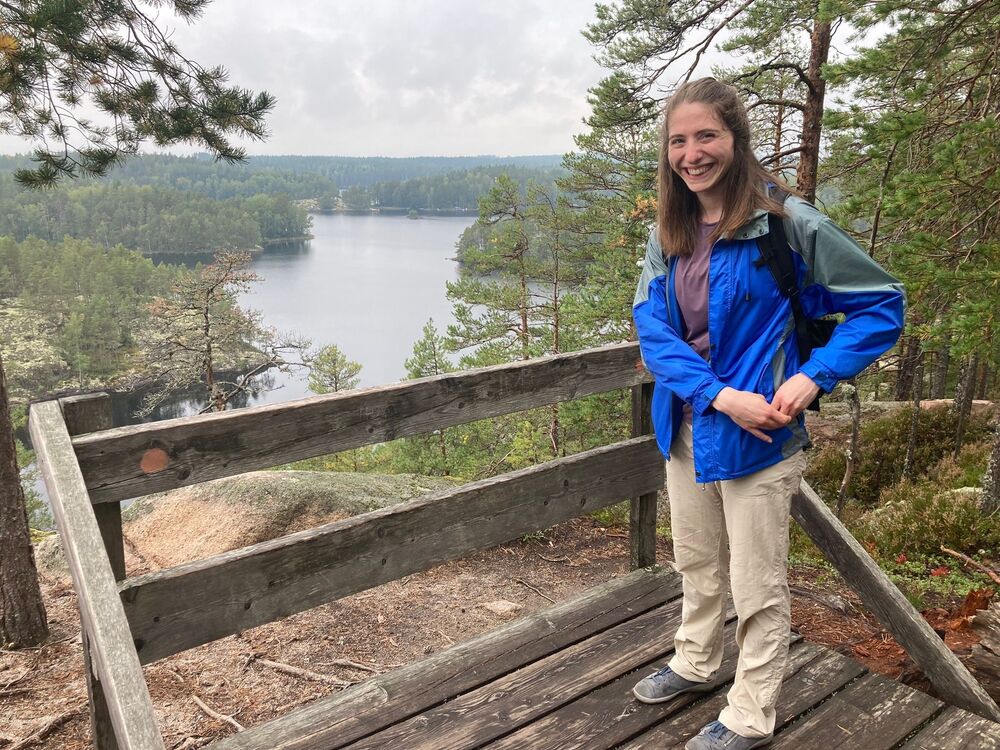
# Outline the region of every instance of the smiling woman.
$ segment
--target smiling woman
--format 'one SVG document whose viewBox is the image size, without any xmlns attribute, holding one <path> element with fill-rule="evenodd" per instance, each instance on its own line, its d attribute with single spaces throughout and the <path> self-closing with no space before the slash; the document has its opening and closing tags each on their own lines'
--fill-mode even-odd
<svg viewBox="0 0 1000 750">
<path fill-rule="evenodd" d="M 769 744 L 775 727 L 775 707 L 788 652 L 790 619 L 787 567 L 789 506 L 805 465 L 802 449 L 809 444 L 802 412 L 818 393 L 859 372 L 893 344 L 903 324 L 903 289 L 840 229 L 761 166 L 752 150 L 746 111 L 734 88 L 709 78 L 682 85 L 665 106 L 659 170 L 658 224 L 651 233 L 633 310 L 643 361 L 656 380 L 651 417 L 661 450 L 668 459 L 667 481 L 676 566 L 683 578 L 682 618 L 671 663 L 640 681 L 632 690 L 638 701 L 661 704 L 683 693 L 713 690 L 722 661 L 728 577 L 738 618 L 737 637 L 740 655 L 734 683 L 720 716 L 686 744 L 687 750 L 748 750 Z M 780 238 L 783 227 L 799 292 L 796 298 L 807 318 L 842 312 L 846 317 L 827 344 L 802 361 L 792 307 L 761 255 Z M 771 190 L 779 186 L 788 197 L 782 202 Z"/>
</svg>

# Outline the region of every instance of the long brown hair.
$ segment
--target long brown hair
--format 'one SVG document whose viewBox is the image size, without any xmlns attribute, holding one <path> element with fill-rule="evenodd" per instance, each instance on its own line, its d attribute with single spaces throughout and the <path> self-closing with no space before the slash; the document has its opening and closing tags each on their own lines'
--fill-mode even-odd
<svg viewBox="0 0 1000 750">
<path fill-rule="evenodd" d="M 719 223 L 709 238 L 709 242 L 731 236 L 761 208 L 782 216 L 786 215 L 781 202 L 767 195 L 767 182 L 775 183 L 788 192 L 793 192 L 784 181 L 764 168 L 755 156 L 750 139 L 750 128 L 746 110 L 735 88 L 709 77 L 683 83 L 666 102 L 661 133 L 658 175 L 658 193 L 657 225 L 660 243 L 665 255 L 690 255 L 694 250 L 697 239 L 700 205 L 696 196 L 671 168 L 668 159 L 668 131 L 671 115 L 680 104 L 698 103 L 708 106 L 733 136 L 733 160 L 721 178 L 721 184 L 724 189 L 723 211 Z"/>
</svg>

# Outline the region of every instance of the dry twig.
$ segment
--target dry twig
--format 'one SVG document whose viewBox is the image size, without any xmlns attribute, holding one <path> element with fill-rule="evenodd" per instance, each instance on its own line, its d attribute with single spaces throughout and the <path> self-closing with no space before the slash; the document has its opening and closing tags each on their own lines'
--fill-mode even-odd
<svg viewBox="0 0 1000 750">
<path fill-rule="evenodd" d="M 988 567 L 979 563 L 970 557 L 960 552 L 948 548 L 942 545 L 939 549 L 943 552 L 958 559 L 965 564 L 985 574 L 996 584 L 1000 586 L 1000 574 Z"/>
<path fill-rule="evenodd" d="M 346 659 L 335 659 L 331 661 L 319 663 L 323 666 L 339 666 L 372 673 L 377 674 L 381 671 L 376 668 Z"/>
<path fill-rule="evenodd" d="M 255 662 L 261 664 L 279 672 L 309 680 L 321 682 L 340 687 L 346 687 L 354 683 L 350 681 L 346 681 L 336 677 L 322 674 L 290 665 L 261 658 L 257 658 Z"/>
<path fill-rule="evenodd" d="M 243 731 L 244 727 L 231 716 L 222 714 L 214 710 L 208 706 L 196 695 L 192 694 L 192 700 L 202 711 L 212 718 L 230 725 L 238 732 Z"/>
<path fill-rule="evenodd" d="M 6 750 L 22 750 L 45 739 L 72 718 L 83 710 L 85 704 L 80 704 L 74 708 L 57 716 L 41 727 L 32 734 L 7 748 Z"/>
<path fill-rule="evenodd" d="M 556 603 L 556 600 L 552 598 L 543 592 L 538 588 L 520 578 L 513 578 L 514 581 L 523 585 L 533 591 L 540 596 L 545 599 L 552 603 Z"/>
<path fill-rule="evenodd" d="M 553 563 L 571 563 L 570 557 L 565 556 L 554 558 L 550 558 L 540 554 L 541 553 L 536 553 L 538 557 L 545 561 Z"/>
</svg>

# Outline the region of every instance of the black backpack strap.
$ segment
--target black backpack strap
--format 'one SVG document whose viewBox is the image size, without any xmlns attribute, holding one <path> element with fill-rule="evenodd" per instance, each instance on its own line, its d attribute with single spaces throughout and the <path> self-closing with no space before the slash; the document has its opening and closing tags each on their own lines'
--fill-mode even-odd
<svg viewBox="0 0 1000 750">
<path fill-rule="evenodd" d="M 782 218 L 772 213 L 768 213 L 768 233 L 757 238 L 757 243 L 762 257 L 769 269 L 780 291 L 790 302 L 796 327 L 800 361 L 805 362 L 809 354 L 806 344 L 805 330 L 806 318 L 802 309 L 798 284 L 791 249 L 787 240 Z M 784 193 L 782 200 L 788 195 Z"/>
</svg>

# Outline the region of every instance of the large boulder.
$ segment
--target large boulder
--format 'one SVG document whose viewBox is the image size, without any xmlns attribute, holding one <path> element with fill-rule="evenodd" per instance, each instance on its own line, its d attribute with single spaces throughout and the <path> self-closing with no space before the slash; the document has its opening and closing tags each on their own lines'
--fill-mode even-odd
<svg viewBox="0 0 1000 750">
<path fill-rule="evenodd" d="M 217 554 L 409 500 L 455 485 L 456 480 L 407 474 L 393 475 L 354 473 L 297 471 L 265 471 L 216 480 L 142 498 L 128 506 L 123 513 L 127 568 L 130 574 L 171 566 Z M 36 545 L 36 557 L 41 573 L 66 580 L 68 573 L 57 535 L 53 535 Z"/>
</svg>

